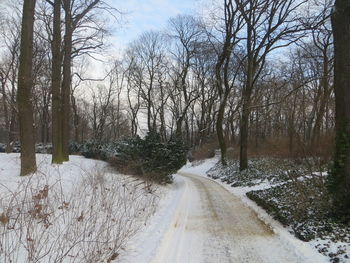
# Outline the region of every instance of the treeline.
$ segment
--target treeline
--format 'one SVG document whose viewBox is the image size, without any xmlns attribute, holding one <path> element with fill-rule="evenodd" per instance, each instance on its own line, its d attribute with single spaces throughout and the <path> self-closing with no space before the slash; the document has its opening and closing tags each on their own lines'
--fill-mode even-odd
<svg viewBox="0 0 350 263">
<path fill-rule="evenodd" d="M 33 110 L 34 136 L 36 142 L 53 143 L 53 162 L 60 163 L 68 159 L 68 146 L 70 141 L 83 142 L 91 140 L 102 143 L 149 132 L 158 132 L 163 142 L 179 136 L 193 149 L 204 149 L 206 144 L 217 143 L 221 150 L 223 165 L 227 160 L 227 148 L 239 149 L 240 166 L 242 170 L 248 167 L 248 150 L 267 148 L 271 145 L 279 145 L 278 151 L 274 147 L 270 152 L 291 156 L 299 154 L 329 154 L 335 125 L 334 110 L 333 75 L 334 59 L 332 30 L 329 17 L 333 1 L 261 0 L 226 0 L 216 4 L 202 16 L 180 15 L 170 19 L 165 30 L 145 32 L 130 44 L 119 58 L 105 63 L 105 74 L 99 81 L 91 78 L 91 72 L 87 72 L 87 58 L 103 55 L 109 25 L 117 22 L 120 12 L 101 1 L 74 1 L 70 0 L 40 1 L 30 1 L 36 4 L 34 13 L 32 64 L 32 80 L 29 101 Z M 10 142 L 20 140 L 18 115 L 20 102 L 17 96 L 19 82 L 21 23 L 25 13 L 13 6 L 8 15 L 2 14 L 1 42 L 2 46 L 0 69 L 1 91 L 1 141 Z M 24 110 L 25 120 L 29 120 L 30 111 Z"/>
</svg>

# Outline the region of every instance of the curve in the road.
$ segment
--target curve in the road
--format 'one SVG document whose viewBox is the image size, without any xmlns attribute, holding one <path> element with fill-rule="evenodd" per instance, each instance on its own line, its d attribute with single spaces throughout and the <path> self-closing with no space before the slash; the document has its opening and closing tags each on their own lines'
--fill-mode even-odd
<svg viewBox="0 0 350 263">
<path fill-rule="evenodd" d="M 265 263 L 317 262 L 300 254 L 294 247 L 282 242 L 278 235 L 273 232 L 270 227 L 260 220 L 254 212 L 243 204 L 241 200 L 217 183 L 206 178 L 186 173 L 179 173 L 184 181 L 184 191 L 169 229 L 162 240 L 161 245 L 158 249 L 156 256 L 152 262 L 157 263 L 200 263 L 205 262 L 216 263 L 234 262 L 241 263 L 245 262 L 250 263 Z"/>
</svg>

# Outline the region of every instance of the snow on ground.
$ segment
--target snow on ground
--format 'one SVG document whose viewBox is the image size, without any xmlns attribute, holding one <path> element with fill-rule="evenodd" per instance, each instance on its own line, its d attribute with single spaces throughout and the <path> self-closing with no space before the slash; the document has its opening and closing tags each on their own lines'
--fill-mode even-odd
<svg viewBox="0 0 350 263">
<path fill-rule="evenodd" d="M 1 187 L 15 190 L 18 186 L 18 185 L 31 180 L 40 181 L 53 184 L 59 180 L 62 180 L 62 188 L 69 193 L 73 186 L 80 182 L 84 179 L 81 173 L 93 173 L 107 168 L 108 164 L 106 162 L 89 159 L 79 156 L 70 156 L 70 162 L 59 165 L 51 165 L 51 155 L 45 154 L 38 154 L 36 155 L 38 170 L 37 174 L 35 176 L 21 177 L 19 176 L 20 170 L 20 155 L 16 153 L 12 153 L 8 154 L 0 153 L 0 161 L 1 165 L 0 169 L 1 183 Z"/>
<path fill-rule="evenodd" d="M 126 244 L 150 218 L 156 209 L 162 189 L 149 189 L 139 180 L 132 177 L 116 174 L 108 167 L 107 163 L 76 156 L 70 156 L 70 161 L 60 165 L 51 165 L 51 155 L 37 155 L 38 172 L 34 175 L 23 177 L 19 177 L 20 167 L 19 154 L 0 154 L 0 262 L 40 262 L 44 263 L 55 262 L 110 262 L 121 258 L 121 253 L 125 248 Z"/>
<path fill-rule="evenodd" d="M 274 232 L 279 236 L 281 241 L 287 246 L 291 245 L 295 247 L 296 250 L 310 258 L 315 257 L 318 259 L 314 262 L 328 262 L 327 258 L 321 255 L 315 250 L 311 243 L 301 241 L 289 233 L 288 229 L 281 224 L 270 216 L 265 210 L 260 207 L 253 201 L 249 199 L 246 195 L 246 193 L 255 190 L 259 190 L 266 189 L 272 187 L 267 183 L 265 183 L 251 187 L 232 187 L 224 183 L 219 180 L 214 180 L 219 183 L 226 189 L 239 198 L 245 205 L 253 210 L 258 216 L 261 220 L 271 227 Z"/>
<path fill-rule="evenodd" d="M 36 155 L 39 171 L 36 175 L 28 177 L 19 177 L 19 166 L 20 162 L 18 154 L 0 154 L 0 234 L 0 262 L 26 262 L 28 256 L 41 257 L 40 262 L 101 262 L 111 260 L 124 263 L 173 262 L 306 262 L 327 262 L 327 259 L 315 251 L 311 244 L 300 241 L 290 234 L 287 229 L 273 219 L 245 195 L 248 191 L 271 187 L 267 182 L 253 187 L 232 187 L 219 181 L 206 178 L 206 173 L 219 159 L 213 158 L 193 165 L 189 163 L 183 167 L 175 177 L 173 184 L 155 189 L 153 193 L 144 192 L 140 182 L 130 177 L 112 174 L 105 162 L 87 159 L 77 156 L 71 156 L 69 162 L 59 166 L 51 165 L 51 155 Z M 23 222 L 26 235 L 19 230 L 15 233 L 23 235 L 11 236 L 11 230 L 8 226 L 16 220 Z M 108 240 L 107 246 L 89 245 L 101 237 L 88 237 L 96 232 Z M 26 213 L 14 213 L 15 209 L 8 209 L 10 204 L 21 209 L 27 209 Z M 54 200 L 46 198 L 52 194 L 56 193 Z M 45 253 L 54 251 L 59 251 L 50 256 Z M 56 236 L 56 240 L 50 240 L 50 236 Z M 42 238 L 45 244 L 36 241 Z M 23 238 L 18 243 L 18 236 Z M 49 190 L 45 193 L 46 184 Z M 87 219 L 94 221 L 92 225 Z M 86 213 L 91 208 L 93 212 Z M 266 233 L 261 236 L 256 233 Z M 34 227 L 34 231 L 27 230 Z"/>
<path fill-rule="evenodd" d="M 252 210 L 243 204 L 239 198 L 229 192 L 220 185 L 213 181 L 203 177 L 181 171 L 177 176 L 184 180 L 184 191 L 171 222 L 170 227 L 162 239 L 156 255 L 151 262 L 156 263 L 166 262 L 171 263 L 190 262 L 190 263 L 213 262 L 247 262 L 252 263 L 259 262 L 273 263 L 288 262 L 325 262 L 321 255 L 307 247 L 301 247 L 297 240 L 293 243 L 272 231 L 268 225 L 262 222 Z"/>
<path fill-rule="evenodd" d="M 325 172 L 319 172 L 308 175 L 310 171 L 308 165 L 312 164 L 315 160 L 307 160 L 307 165 L 300 163 L 292 163 L 286 160 L 276 162 L 274 159 L 258 159 L 250 161 L 251 169 L 243 173 L 238 172 L 237 162 L 232 162 L 228 167 L 224 168 L 220 165 L 215 165 L 207 174 L 243 200 L 248 205 L 254 209 L 261 216 L 267 212 L 246 196 L 248 192 L 250 197 L 254 200 L 262 200 L 262 205 L 269 207 L 271 214 L 266 217 L 265 221 L 269 222 L 271 215 L 286 216 L 288 217 L 282 220 L 289 220 L 288 226 L 287 230 L 295 235 L 306 239 L 308 245 L 326 257 L 331 262 L 337 262 L 346 263 L 350 262 L 350 236 L 349 227 L 329 218 L 324 214 L 324 219 L 320 219 L 323 213 L 327 213 L 327 203 L 322 194 L 325 190 L 324 176 L 328 174 Z M 303 202 L 302 193 L 299 191 L 306 191 L 313 199 L 304 199 L 306 203 L 301 203 L 300 207 L 294 202 Z M 307 207 L 309 213 L 307 218 L 298 219 L 298 213 Z M 325 169 L 320 165 L 315 163 L 312 169 Z M 279 225 L 280 229 L 284 231 L 287 229 Z M 318 219 L 312 216 L 313 210 Z M 312 235 L 319 236 L 319 238 L 312 238 Z M 203 170 L 200 166 L 198 171 L 202 172 Z M 295 178 L 299 183 L 295 186 Z M 314 202 L 313 207 L 310 201 Z M 276 212 L 276 208 L 281 210 Z M 193 166 L 192 170 L 197 169 Z"/>
<path fill-rule="evenodd" d="M 207 159 L 205 160 L 195 161 L 192 163 L 189 162 L 179 170 L 179 172 L 190 173 L 195 174 L 201 176 L 207 177 L 207 176 L 206 172 L 215 165 L 218 161 L 218 157 L 214 157 L 214 158 Z"/>
<path fill-rule="evenodd" d="M 313 262 L 328 262 L 327 258 L 321 255 L 315 250 L 314 243 L 310 242 L 309 243 L 301 241 L 290 234 L 287 229 L 269 215 L 260 207 L 246 196 L 246 193 L 253 190 L 257 190 L 269 188 L 272 186 L 269 182 L 264 182 L 258 185 L 250 187 L 232 187 L 225 183 L 220 180 L 215 180 L 208 178 L 208 180 L 211 180 L 219 184 L 223 187 L 241 200 L 244 204 L 255 212 L 259 219 L 261 219 L 263 222 L 271 227 L 273 231 L 278 237 L 281 243 L 286 247 L 294 247 L 295 251 L 300 254 L 307 258 L 316 260 Z M 217 157 L 198 163 L 193 164 L 188 164 L 181 169 L 180 172 L 185 173 L 189 173 L 207 177 L 206 172 L 218 162 L 218 157 Z"/>
<path fill-rule="evenodd" d="M 141 263 L 151 262 L 155 256 L 160 245 L 163 237 L 170 226 L 171 220 L 174 216 L 174 215 L 184 191 L 184 181 L 182 178 L 175 176 L 173 184 L 165 186 L 161 194 L 157 210 L 150 220 L 149 224 L 143 226 L 143 227 L 127 244 L 125 253 L 123 253 L 121 263 L 132 263 L 136 262 Z"/>
<path fill-rule="evenodd" d="M 314 262 L 326 262 L 325 258 L 320 255 L 304 243 L 291 236 L 286 230 L 263 211 L 246 198 L 243 198 L 245 190 L 241 189 L 240 193 L 231 194 L 212 180 L 205 178 L 207 172 L 218 160 L 214 158 L 194 165 L 188 164 L 183 167 L 175 177 L 174 185 L 167 186 L 168 194 L 161 200 L 161 207 L 152 218 L 152 222 L 136 235 L 126 247 L 134 252 L 125 254 L 122 263 L 136 262 L 144 263 L 152 262 L 189 262 L 193 263 L 200 262 Z M 250 206 L 242 204 L 241 198 Z M 273 233 L 268 226 L 273 226 Z M 262 223 L 261 219 L 269 224 Z"/>
</svg>

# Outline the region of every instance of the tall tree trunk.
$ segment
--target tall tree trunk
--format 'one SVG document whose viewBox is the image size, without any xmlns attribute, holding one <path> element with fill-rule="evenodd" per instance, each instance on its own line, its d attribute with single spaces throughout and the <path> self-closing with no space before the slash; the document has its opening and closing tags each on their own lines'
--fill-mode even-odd
<svg viewBox="0 0 350 263">
<path fill-rule="evenodd" d="M 18 85 L 17 95 L 18 111 L 18 115 L 20 131 L 21 153 L 21 171 L 20 173 L 22 176 L 27 175 L 36 171 L 35 142 L 35 136 L 33 115 L 32 96 L 31 94 L 33 82 L 32 73 L 33 47 L 33 35 L 34 17 L 36 0 L 26 0 L 23 4 L 22 31 L 21 32 L 21 44 L 19 62 Z"/>
<path fill-rule="evenodd" d="M 334 36 L 335 58 L 335 77 L 334 81 L 336 106 L 336 115 L 335 119 L 336 123 L 336 144 L 334 164 L 331 181 L 332 181 L 332 188 L 334 196 L 334 204 L 340 211 L 348 216 L 348 220 L 350 220 L 350 102 L 350 47 L 350 2 L 347 0 L 336 0 L 334 12 L 332 16 L 332 24 Z"/>
<path fill-rule="evenodd" d="M 2 91 L 2 95 L 3 111 L 5 122 L 5 128 L 8 135 L 7 137 L 7 141 L 5 142 L 9 143 L 11 142 L 10 139 L 10 122 L 8 106 L 6 88 L 6 81 L 4 80 L 3 79 L 1 85 Z"/>
<path fill-rule="evenodd" d="M 223 100 L 220 104 L 216 123 L 216 127 L 217 135 L 221 152 L 221 164 L 225 166 L 227 165 L 227 147 L 224 136 L 223 127 L 224 114 L 226 105 L 226 100 L 224 97 Z"/>
<path fill-rule="evenodd" d="M 81 142 L 81 140 L 79 138 L 79 134 L 80 118 L 78 112 L 78 108 L 76 104 L 76 100 L 73 93 L 72 95 L 71 93 L 71 98 L 72 112 L 73 116 L 74 134 L 74 141 L 77 142 Z"/>
<path fill-rule="evenodd" d="M 71 112 L 70 103 L 71 75 L 72 47 L 73 21 L 71 15 L 71 0 L 65 0 L 65 27 L 64 46 L 63 69 L 62 94 L 62 145 L 63 161 L 69 161 L 69 151 L 70 129 L 70 110 Z"/>
<path fill-rule="evenodd" d="M 253 85 L 253 81 L 255 73 L 253 62 L 252 54 L 248 54 L 248 61 L 247 78 L 245 87 L 242 95 L 243 97 L 241 122 L 240 123 L 240 172 L 248 168 L 248 135 L 250 108 L 251 96 Z"/>
<path fill-rule="evenodd" d="M 240 125 L 240 171 L 242 171 L 248 168 L 248 135 L 249 115 L 249 110 L 247 106 L 248 102 L 244 102 L 243 105 L 242 115 Z"/>
<path fill-rule="evenodd" d="M 322 84 L 321 89 L 322 87 L 322 92 L 320 100 L 320 104 L 318 112 L 316 114 L 316 118 L 312 136 L 311 141 L 311 149 L 316 149 L 316 145 L 320 142 L 321 130 L 321 128 L 326 110 L 327 103 L 331 94 L 332 90 L 329 84 L 329 65 L 328 58 L 326 52 L 328 51 L 325 51 L 323 57 L 323 73 Z"/>
<path fill-rule="evenodd" d="M 230 93 L 232 87 L 229 82 L 229 66 L 230 60 L 235 43 L 236 34 L 233 30 L 235 26 L 235 22 L 239 20 L 237 20 L 236 13 L 235 9 L 231 0 L 224 0 L 225 26 L 225 35 L 224 40 L 223 47 L 218 57 L 215 67 L 215 83 L 218 93 L 220 100 L 219 109 L 217 118 L 216 123 L 216 131 L 219 144 L 221 152 L 221 161 L 222 165 L 227 165 L 227 147 L 225 139 L 223 125 L 224 115 L 228 97 Z"/>
<path fill-rule="evenodd" d="M 177 118 L 176 121 L 176 129 L 175 134 L 177 138 L 181 138 L 182 140 L 182 125 L 184 117 L 183 115 L 180 115 L 181 116 Z M 180 113 L 182 114 L 182 112 Z"/>
<path fill-rule="evenodd" d="M 52 104 L 52 142 L 53 146 L 52 159 L 52 163 L 62 164 L 64 159 L 63 157 L 62 142 L 62 124 L 61 93 L 61 23 L 61 0 L 55 0 L 54 5 L 53 37 L 52 44 Z"/>
<path fill-rule="evenodd" d="M 18 115 L 18 110 L 16 107 L 17 103 L 16 98 L 16 90 L 17 86 L 16 83 L 16 79 L 18 76 L 16 68 L 18 67 L 13 67 L 12 73 L 11 88 L 11 99 L 10 106 L 11 108 L 10 113 L 11 111 L 10 118 L 10 126 L 9 137 L 9 141 L 13 141 L 18 140 L 18 121 L 19 121 L 17 117 Z"/>
<path fill-rule="evenodd" d="M 293 154 L 294 149 L 295 125 L 296 106 L 297 100 L 297 96 L 295 95 L 294 94 L 293 103 L 291 106 L 290 112 L 288 113 L 287 122 L 287 132 L 289 140 L 289 153 L 292 154 Z"/>
<path fill-rule="evenodd" d="M 323 122 L 324 116 L 326 112 L 327 101 L 329 98 L 331 91 L 329 88 L 328 90 L 324 90 L 324 93 L 321 99 L 319 109 L 317 113 L 316 114 L 316 118 L 311 139 L 311 149 L 316 149 L 317 144 L 320 142 L 321 132 L 321 127 Z"/>
</svg>

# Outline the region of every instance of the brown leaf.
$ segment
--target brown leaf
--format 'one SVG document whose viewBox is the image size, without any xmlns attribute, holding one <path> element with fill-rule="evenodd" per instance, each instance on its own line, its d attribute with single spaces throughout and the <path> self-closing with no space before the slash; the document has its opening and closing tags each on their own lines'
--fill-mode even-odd
<svg viewBox="0 0 350 263">
<path fill-rule="evenodd" d="M 3 213 L 0 215 L 0 222 L 5 225 L 9 222 L 9 217 Z"/>
<path fill-rule="evenodd" d="M 43 189 L 39 191 L 40 192 L 32 197 L 34 199 L 32 200 L 39 201 L 48 197 L 48 189 L 49 191 L 48 185 L 45 185 Z"/>
<path fill-rule="evenodd" d="M 107 262 L 111 262 L 111 261 L 116 259 L 119 255 L 119 254 L 115 252 L 116 253 L 113 253 L 110 257 Z"/>
<path fill-rule="evenodd" d="M 77 219 L 78 223 L 79 222 L 83 221 L 84 218 L 83 213 L 82 211 L 81 214 Z"/>
</svg>

